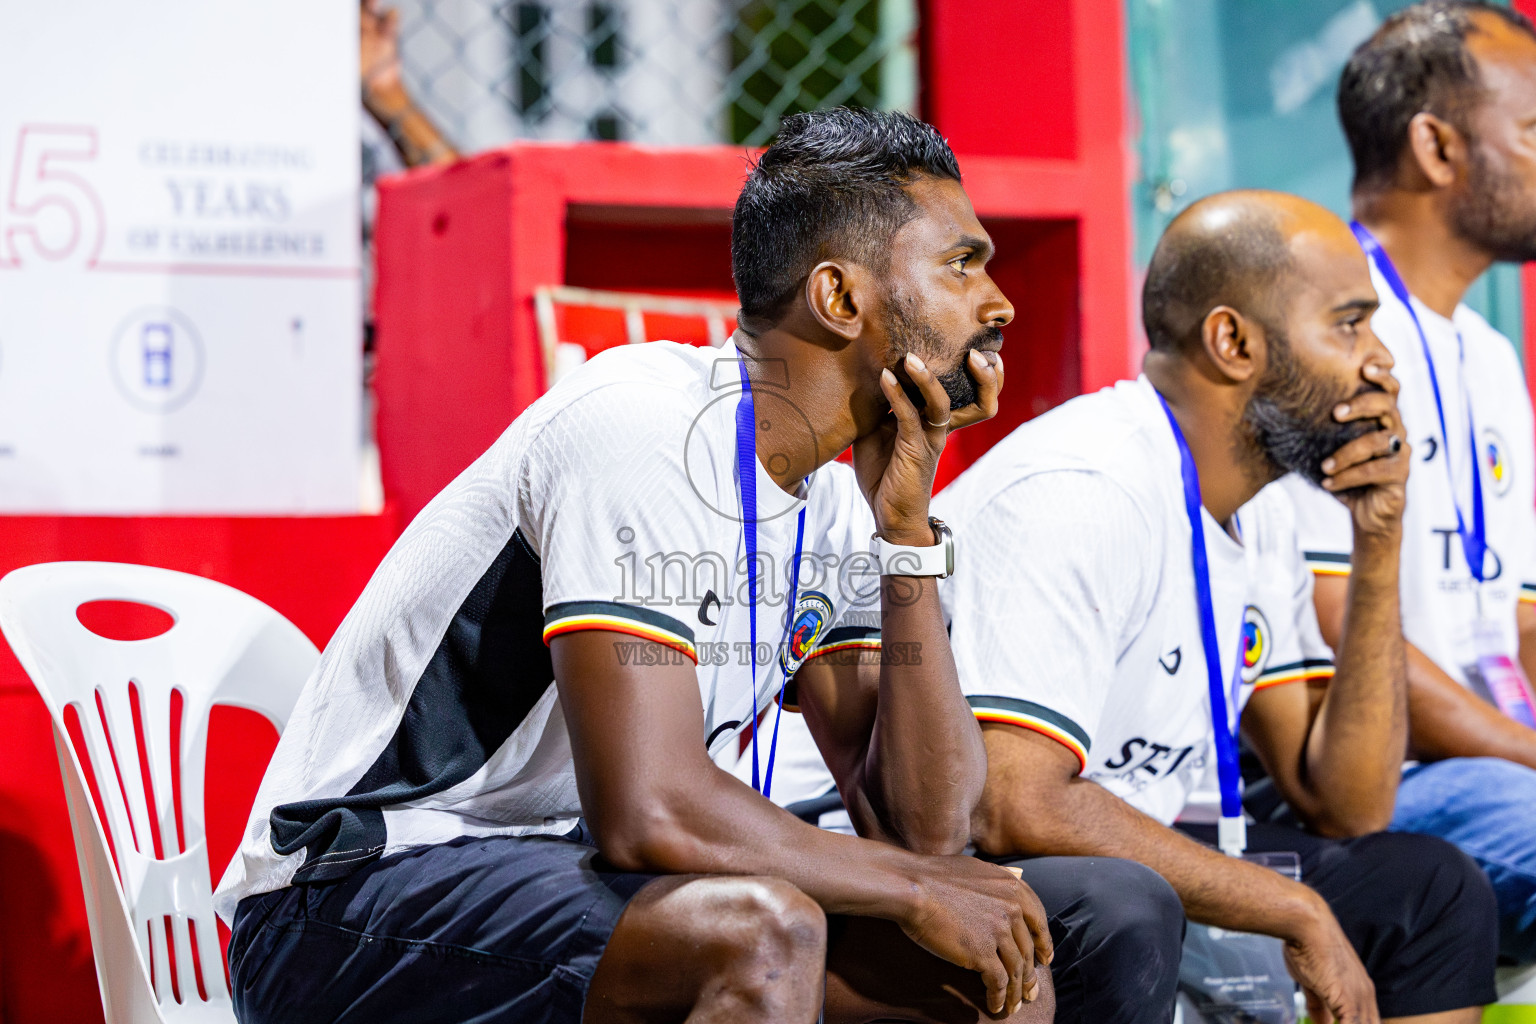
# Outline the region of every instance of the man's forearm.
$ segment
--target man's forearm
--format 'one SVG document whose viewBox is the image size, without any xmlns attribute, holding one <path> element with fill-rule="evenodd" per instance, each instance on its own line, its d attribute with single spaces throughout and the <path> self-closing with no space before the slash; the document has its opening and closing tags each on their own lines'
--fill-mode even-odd
<svg viewBox="0 0 1536 1024">
<path fill-rule="evenodd" d="M 1310 808 L 1299 808 L 1313 827 L 1329 835 L 1356 835 L 1385 828 L 1390 821 L 1407 742 L 1408 721 L 1405 646 L 1402 639 L 1399 605 L 1399 565 L 1400 531 L 1387 536 L 1357 534 L 1354 544 L 1354 568 L 1349 578 L 1342 635 L 1336 653 L 1335 674 L 1309 731 L 1300 783 L 1308 792 Z"/>
<path fill-rule="evenodd" d="M 1507 717 L 1496 708 L 1478 697 L 1447 674 L 1426 655 L 1410 645 L 1407 658 L 1408 696 L 1410 723 L 1410 752 L 1416 759 L 1435 760 L 1453 757 L 1497 757 L 1536 769 L 1536 732 Z"/>
<path fill-rule="evenodd" d="M 649 790 L 644 797 L 626 805 L 610 819 L 598 808 L 589 809 L 588 819 L 603 854 L 623 870 L 667 874 L 767 875 L 788 880 L 829 912 L 904 921 L 916 910 L 921 858 L 894 845 L 824 831 L 806 823 L 758 796 L 752 789 L 706 761 L 696 770 Z"/>
<path fill-rule="evenodd" d="M 865 792 L 872 813 L 908 848 L 928 853 L 958 853 L 968 843 L 970 817 L 985 783 L 986 760 L 979 727 L 960 689 L 939 604 L 937 578 L 892 576 L 882 578 L 882 653 L 877 710 L 864 770 Z"/>
<path fill-rule="evenodd" d="M 409 167 L 451 162 L 459 157 L 457 153 L 400 85 L 389 88 L 364 91 L 364 106 L 389 135 L 404 163 Z"/>
<path fill-rule="evenodd" d="M 1114 857 L 1137 861 L 1158 872 L 1177 891 L 1189 919 L 1233 930 L 1254 932 L 1300 942 L 1328 908 L 1313 891 L 1267 868 L 1221 854 L 1152 819 L 1096 783 L 1078 778 L 1008 809 L 993 805 L 999 798 L 990 787 L 978 820 L 988 823 L 978 829 L 977 844 L 983 852 L 994 855 L 1017 854 Z"/>
</svg>

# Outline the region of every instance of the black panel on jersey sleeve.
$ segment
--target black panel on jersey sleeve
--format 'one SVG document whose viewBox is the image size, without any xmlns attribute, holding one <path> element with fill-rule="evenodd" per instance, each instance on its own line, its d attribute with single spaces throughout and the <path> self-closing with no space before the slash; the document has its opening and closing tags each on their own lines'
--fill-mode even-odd
<svg viewBox="0 0 1536 1024">
<path fill-rule="evenodd" d="M 272 846 L 280 856 L 307 849 L 308 856 L 293 880 L 298 883 L 338 879 L 383 853 L 387 839 L 382 809 L 441 793 L 474 775 L 506 741 L 553 682 L 551 655 L 543 642 L 542 585 L 539 560 L 517 530 L 465 599 L 416 685 L 398 728 L 367 773 L 344 797 L 296 802 L 275 807 L 270 816 Z"/>
</svg>

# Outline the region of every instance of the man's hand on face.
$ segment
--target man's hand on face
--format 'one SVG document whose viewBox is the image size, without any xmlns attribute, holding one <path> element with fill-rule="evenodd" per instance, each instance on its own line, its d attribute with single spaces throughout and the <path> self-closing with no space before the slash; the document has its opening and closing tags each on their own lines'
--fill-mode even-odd
<svg viewBox="0 0 1536 1024">
<path fill-rule="evenodd" d="M 1351 511 L 1355 528 L 1368 534 L 1388 534 L 1400 529 L 1406 498 L 1406 483 L 1411 463 L 1411 452 L 1397 407 L 1398 382 L 1385 367 L 1367 363 L 1362 372 L 1366 380 L 1382 389 L 1355 396 L 1334 410 L 1334 418 L 1341 423 L 1375 420 L 1381 427 L 1346 444 L 1322 462 L 1323 487 L 1336 495 Z"/>
<path fill-rule="evenodd" d="M 881 386 L 894 414 L 879 427 L 853 444 L 853 462 L 860 486 L 871 508 L 881 536 L 889 543 L 925 546 L 935 542 L 928 521 L 928 510 L 937 463 L 949 432 L 995 416 L 1004 376 L 1001 354 L 972 350 L 968 355 L 968 367 L 977 385 L 977 402 L 951 412 L 947 395 L 937 377 L 916 355 L 908 354 L 903 367 L 927 403 L 921 412 L 906 395 L 892 370 L 882 370 Z"/>
</svg>

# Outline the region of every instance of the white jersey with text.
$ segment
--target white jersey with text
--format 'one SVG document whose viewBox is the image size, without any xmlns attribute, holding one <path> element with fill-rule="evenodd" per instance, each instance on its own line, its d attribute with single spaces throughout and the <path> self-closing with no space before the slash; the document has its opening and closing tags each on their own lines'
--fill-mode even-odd
<svg viewBox="0 0 1536 1024">
<path fill-rule="evenodd" d="M 1480 598 L 1459 539 L 1448 462 L 1470 528 L 1473 442 L 1469 435 L 1468 398 L 1480 464 L 1488 546 L 1481 597 L 1482 612 L 1500 626 L 1509 655 L 1519 650 L 1515 611 L 1518 600 L 1536 601 L 1536 458 L 1531 404 L 1514 346 L 1474 311 L 1459 305 L 1450 321 L 1412 300 L 1435 362 L 1449 440 L 1442 439 L 1430 373 L 1413 320 L 1373 265 L 1373 281 L 1382 303 L 1371 326 L 1394 357 L 1393 373 L 1401 383 L 1398 406 L 1413 452 L 1404 525 L 1401 577 L 1401 596 L 1404 636 L 1450 676 L 1467 686 L 1466 666 L 1477 661 L 1473 635 Z M 1348 515 L 1336 500 L 1298 476 L 1283 481 L 1297 507 L 1298 527 L 1309 564 L 1318 575 L 1348 574 L 1352 535 Z"/>
<path fill-rule="evenodd" d="M 805 660 L 830 649 L 879 644 L 879 571 L 868 549 L 874 521 L 848 466 L 830 464 L 812 474 L 796 497 L 784 492 L 755 459 L 758 508 L 757 693 L 751 683 L 746 559 L 736 468 L 735 417 L 740 394 L 739 357 L 732 345 L 716 350 L 658 342 L 613 349 L 590 360 L 523 413 L 489 449 L 423 510 L 393 547 L 327 647 L 303 692 L 262 783 L 242 845 L 219 887 L 215 906 L 227 921 L 241 898 L 298 882 L 335 879 L 384 854 L 464 836 L 564 834 L 582 814 L 570 745 L 547 645 L 556 636 L 578 630 L 608 630 L 620 662 L 676 661 L 695 670 L 704 718 L 699 743 L 714 755 L 731 748 L 740 732 Z M 781 364 L 783 385 L 754 388 L 760 430 L 801 417 Z M 805 522 L 797 601 L 786 630 L 787 593 L 801 509 Z"/>
<path fill-rule="evenodd" d="M 1156 391 L 1144 377 L 1073 400 L 1014 430 L 935 499 L 934 512 L 956 530 L 957 572 L 940 586 L 961 686 L 978 719 L 1031 729 L 1063 744 L 1078 761 L 1081 773 L 1166 825 L 1177 819 L 1214 760 L 1213 727 L 1178 449 Z M 1312 583 L 1295 536 L 1294 512 L 1284 492 L 1271 485 L 1237 513 L 1240 543 L 1202 510 L 1223 679 L 1231 681 L 1241 657 L 1240 708 L 1258 688 L 1333 675 L 1332 653 L 1321 638 L 1312 604 Z"/>
</svg>

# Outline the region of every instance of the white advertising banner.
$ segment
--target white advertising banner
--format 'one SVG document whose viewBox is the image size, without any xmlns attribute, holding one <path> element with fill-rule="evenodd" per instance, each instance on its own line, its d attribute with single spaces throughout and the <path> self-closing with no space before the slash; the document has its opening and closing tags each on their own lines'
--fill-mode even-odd
<svg viewBox="0 0 1536 1024">
<path fill-rule="evenodd" d="M 359 275 L 358 4 L 355 0 L 51 0 L 7 4 L 0 39 L 0 513 L 339 513 L 357 511 L 361 374 Z"/>
</svg>

